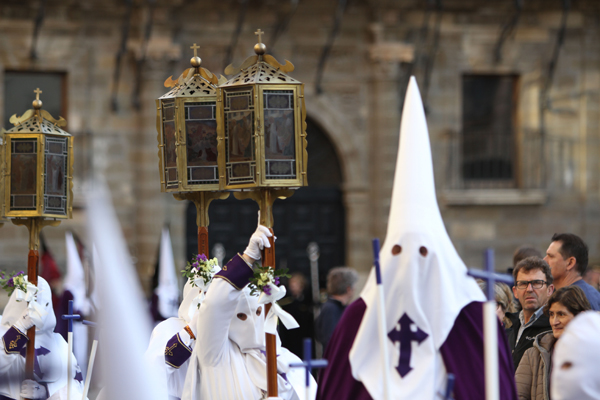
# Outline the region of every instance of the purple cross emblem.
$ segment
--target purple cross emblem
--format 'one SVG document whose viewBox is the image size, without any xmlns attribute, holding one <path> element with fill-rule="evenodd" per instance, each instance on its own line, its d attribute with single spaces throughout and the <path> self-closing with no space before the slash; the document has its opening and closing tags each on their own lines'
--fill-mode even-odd
<svg viewBox="0 0 600 400">
<path fill-rule="evenodd" d="M 419 344 L 425 340 L 429 335 L 417 327 L 415 333 L 411 329 L 411 325 L 413 322 L 405 312 L 398 322 L 400 330 L 396 327 L 387 334 L 389 338 L 393 343 L 400 342 L 400 352 L 398 365 L 396 368 L 402 378 L 406 376 L 412 369 L 410 365 L 412 341 L 415 341 Z"/>
</svg>

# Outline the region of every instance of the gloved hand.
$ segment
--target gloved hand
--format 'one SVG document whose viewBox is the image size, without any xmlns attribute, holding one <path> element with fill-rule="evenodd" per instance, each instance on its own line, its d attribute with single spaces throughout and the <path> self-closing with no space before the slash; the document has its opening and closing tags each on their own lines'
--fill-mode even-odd
<svg viewBox="0 0 600 400">
<path fill-rule="evenodd" d="M 20 396 L 24 398 L 31 399 L 44 399 L 48 398 L 47 393 L 45 386 L 33 380 L 27 380 L 22 381 Z"/>
<path fill-rule="evenodd" d="M 251 237 L 248 246 L 244 252 L 247 256 L 255 260 L 261 259 L 261 250 L 265 247 L 270 248 L 271 246 L 268 238 L 272 236 L 272 234 L 268 228 L 262 225 L 258 225 L 256 230 Z"/>
<path fill-rule="evenodd" d="M 27 333 L 27 330 L 31 328 L 35 325 L 35 321 L 38 319 L 33 315 L 35 311 L 29 308 L 25 308 L 22 313 L 20 318 L 14 323 L 14 327 L 23 333 Z"/>
</svg>

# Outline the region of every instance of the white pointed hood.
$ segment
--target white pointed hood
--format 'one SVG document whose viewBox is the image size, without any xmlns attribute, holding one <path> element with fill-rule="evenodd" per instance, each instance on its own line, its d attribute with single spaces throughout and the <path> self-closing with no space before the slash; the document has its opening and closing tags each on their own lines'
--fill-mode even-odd
<svg viewBox="0 0 600 400">
<path fill-rule="evenodd" d="M 65 277 L 63 287 L 72 293 L 74 302 L 74 310 L 82 313 L 87 316 L 90 312 L 90 303 L 86 294 L 86 288 L 84 268 L 72 234 L 71 232 L 66 232 L 65 239 L 66 243 L 67 263 L 67 273 Z"/>
<path fill-rule="evenodd" d="M 391 393 L 393 399 L 434 399 L 445 381 L 445 370 L 439 349 L 446 339 L 460 310 L 473 300 L 485 301 L 483 294 L 473 279 L 467 276 L 467 269 L 454 248 L 445 229 L 436 198 L 431 151 L 425 115 L 415 78 L 411 77 L 406 95 L 402 117 L 399 148 L 386 238 L 379 255 L 386 303 L 387 348 L 390 358 Z M 377 337 L 377 287 L 372 273 L 361 295 L 367 306 L 350 354 L 353 377 L 363 382 L 373 399 L 383 399 L 383 363 L 379 345 L 372 339 Z M 400 358 L 401 336 L 410 339 L 407 351 Z"/>
<path fill-rule="evenodd" d="M 156 384 L 160 381 L 145 362 L 143 357 L 150 335 L 152 327 L 144 296 L 113 207 L 109 192 L 104 183 L 95 182 L 94 189 L 88 199 L 88 219 L 91 242 L 95 244 L 98 257 L 94 259 L 99 302 L 102 306 L 99 311 L 100 347 L 101 378 L 105 383 L 106 398 L 113 400 L 126 400 L 133 399 L 162 400 L 167 398 L 166 387 Z"/>
<path fill-rule="evenodd" d="M 178 316 L 179 300 L 179 286 L 176 272 L 169 230 L 166 227 L 162 230 L 160 246 L 159 275 L 158 287 L 155 289 L 155 293 L 158 297 L 158 309 L 162 317 L 167 318 Z"/>
</svg>

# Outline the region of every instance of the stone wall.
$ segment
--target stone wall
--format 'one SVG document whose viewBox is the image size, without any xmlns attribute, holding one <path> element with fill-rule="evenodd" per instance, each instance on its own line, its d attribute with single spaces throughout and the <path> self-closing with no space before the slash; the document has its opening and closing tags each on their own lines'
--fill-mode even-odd
<svg viewBox="0 0 600 400">
<path fill-rule="evenodd" d="M 315 93 L 316 70 L 321 52 L 333 25 L 336 2 L 302 0 L 285 31 L 270 48 L 274 28 L 290 7 L 286 1 L 250 1 L 242 29 L 232 53 L 232 62 L 238 66 L 252 51 L 256 28 L 265 31 L 264 41 L 278 60 L 289 59 L 297 66 L 292 75 L 306 84 L 307 112 L 331 138 L 342 163 L 347 219 L 347 264 L 366 274 L 371 264 L 370 239 L 375 236 L 384 239 L 397 151 L 399 123 L 406 73 L 411 68 L 420 83 L 424 82 L 426 60 L 433 60 L 430 89 L 426 92 L 430 133 L 432 141 L 438 197 L 449 234 L 467 265 L 480 266 L 482 250 L 489 245 L 496 249 L 498 269 L 509 266 L 514 247 L 527 242 L 544 251 L 553 232 L 570 231 L 581 234 L 590 246 L 592 260 L 600 261 L 600 33 L 600 7 L 595 0 L 574 2 L 551 89 L 552 109 L 544 112 L 546 132 L 546 160 L 538 161 L 545 175 L 543 188 L 530 198 L 526 187 L 487 194 L 458 191 L 450 185 L 452 140 L 461 130 L 461 76 L 465 73 L 519 73 L 518 133 L 540 131 L 539 96 L 561 20 L 560 2 L 527 1 L 514 31 L 504 43 L 501 63 L 494 63 L 493 52 L 502 25 L 513 15 L 513 0 L 491 2 L 444 0 L 437 51 L 431 52 L 437 13 L 427 13 L 424 1 L 350 1 L 323 73 L 322 94 Z M 59 263 L 64 264 L 64 231 L 71 228 L 85 238 L 84 179 L 101 172 L 108 182 L 132 254 L 143 282 L 148 286 L 162 224 L 170 222 L 177 264 L 184 263 L 184 204 L 159 191 L 154 99 L 166 92 L 162 81 L 188 67 L 191 43 L 198 42 L 204 67 L 222 74 L 225 55 L 235 29 L 239 10 L 239 1 L 158 1 L 153 16 L 152 33 L 142 71 L 141 108 L 137 111 L 131 104 L 136 74 L 136 61 L 142 52 L 143 34 L 149 13 L 146 2 L 135 1 L 118 89 L 118 111 L 110 109 L 116 55 L 120 45 L 126 6 L 117 0 L 74 2 L 48 0 L 38 42 L 38 60 L 28 59 L 38 1 L 8 1 L 0 10 L 0 77 L 5 70 L 66 71 L 68 75 L 68 130 L 75 135 L 75 152 L 83 152 L 90 165 L 76 165 L 76 209 L 72 220 L 44 231 Z M 27 230 L 6 224 L 0 231 L 0 267 L 12 269 L 26 265 Z M 425 17 L 430 18 L 426 38 L 422 30 Z M 5 96 L 0 78 L 0 102 Z"/>
</svg>

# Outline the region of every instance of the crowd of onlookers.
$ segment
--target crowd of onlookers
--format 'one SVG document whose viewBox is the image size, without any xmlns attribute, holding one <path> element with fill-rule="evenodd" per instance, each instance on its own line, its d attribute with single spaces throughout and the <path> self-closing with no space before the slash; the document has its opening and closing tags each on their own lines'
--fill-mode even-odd
<svg viewBox="0 0 600 400">
<path fill-rule="evenodd" d="M 575 399 L 579 400 L 600 399 L 600 370 L 597 366 L 600 359 L 600 312 L 600 292 L 583 279 L 588 267 L 588 247 L 581 238 L 572 233 L 554 234 L 544 257 L 537 249 L 527 246 L 519 247 L 514 255 L 512 273 L 515 282 L 511 292 L 508 285 L 497 283 L 495 289 L 498 315 L 504 326 L 512 356 L 519 399 L 546 400 Z"/>
<path fill-rule="evenodd" d="M 588 247 L 580 237 L 569 233 L 561 233 L 553 236 L 545 255 L 531 246 L 521 246 L 515 251 L 512 268 L 508 268 L 514 279 L 513 288 L 500 282 L 495 285 L 495 298 L 497 305 L 497 314 L 504 328 L 512 356 L 519 399 L 544 400 L 575 400 L 600 399 L 600 312 L 600 292 L 597 285 L 592 286 L 583 279 L 588 271 Z M 331 269 L 328 275 L 327 284 L 328 299 L 314 324 L 300 324 L 306 327 L 302 334 L 309 337 L 314 330 L 316 339 L 325 348 L 346 306 L 352 299 L 357 278 L 357 273 L 347 266 Z M 306 283 L 304 277 L 298 274 L 290 280 L 290 291 L 296 303 L 284 304 L 284 308 L 301 320 L 301 296 Z M 281 338 L 287 342 L 293 352 L 293 342 L 301 343 L 299 338 L 287 338 L 284 331 Z M 481 280 L 480 286 L 484 291 L 485 283 Z M 308 304 L 304 313 L 310 313 Z M 312 321 L 312 315 L 306 319 Z M 595 283 L 593 274 L 591 282 Z M 302 354 L 299 347 L 297 353 Z"/>
</svg>

